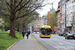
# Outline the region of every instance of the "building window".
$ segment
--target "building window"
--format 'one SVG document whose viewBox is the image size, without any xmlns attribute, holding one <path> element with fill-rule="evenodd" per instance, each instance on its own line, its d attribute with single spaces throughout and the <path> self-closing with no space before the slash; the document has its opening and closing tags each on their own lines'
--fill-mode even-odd
<svg viewBox="0 0 75 50">
<path fill-rule="evenodd" d="M 71 31 L 71 29 L 73 28 L 69 27 L 69 31 Z"/>
<path fill-rule="evenodd" d="M 66 0 L 68 1 L 70 0 Z"/>
</svg>

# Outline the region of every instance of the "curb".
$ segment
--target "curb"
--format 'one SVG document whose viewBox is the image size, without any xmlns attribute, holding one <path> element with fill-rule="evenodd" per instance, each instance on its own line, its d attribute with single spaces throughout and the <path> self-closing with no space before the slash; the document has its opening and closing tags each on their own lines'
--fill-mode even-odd
<svg viewBox="0 0 75 50">
<path fill-rule="evenodd" d="M 48 50 L 37 40 L 36 39 L 36 44 L 39 48 L 39 50 Z"/>
<path fill-rule="evenodd" d="M 39 48 L 36 41 L 34 41 L 36 46 L 38 49 L 39 50 L 41 49 Z"/>
<path fill-rule="evenodd" d="M 36 41 L 35 43 L 38 49 L 41 50 L 47 50 L 46 47 L 43 46 L 34 35 L 33 35 Z"/>
<path fill-rule="evenodd" d="M 17 43 L 21 40 L 21 39 L 17 41 L 8 48 L 6 49 L 9 50 Z"/>
</svg>

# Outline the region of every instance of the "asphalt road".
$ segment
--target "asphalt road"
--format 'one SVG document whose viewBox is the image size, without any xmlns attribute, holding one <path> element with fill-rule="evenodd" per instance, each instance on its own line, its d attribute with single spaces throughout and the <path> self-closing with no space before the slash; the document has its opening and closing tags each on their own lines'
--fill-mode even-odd
<svg viewBox="0 0 75 50">
<path fill-rule="evenodd" d="M 41 38 L 40 39 L 39 34 L 35 34 L 37 33 L 33 34 L 35 33 L 32 34 L 37 38 L 39 42 L 43 44 L 46 48 L 48 50 L 75 50 L 75 40 L 73 39 L 67 39 L 69 40 L 65 39 L 65 37 L 56 35 L 54 34 L 51 35 L 51 38 Z"/>
</svg>

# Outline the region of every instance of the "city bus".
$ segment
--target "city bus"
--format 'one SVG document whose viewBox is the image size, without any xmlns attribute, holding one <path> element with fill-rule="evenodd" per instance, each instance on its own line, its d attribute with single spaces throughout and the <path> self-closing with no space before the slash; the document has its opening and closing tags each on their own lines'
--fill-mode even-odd
<svg viewBox="0 0 75 50">
<path fill-rule="evenodd" d="M 49 37 L 50 39 L 52 31 L 51 27 L 47 25 L 42 25 L 44 26 L 40 26 L 40 33 L 39 34 L 40 38 L 43 37 Z"/>
</svg>

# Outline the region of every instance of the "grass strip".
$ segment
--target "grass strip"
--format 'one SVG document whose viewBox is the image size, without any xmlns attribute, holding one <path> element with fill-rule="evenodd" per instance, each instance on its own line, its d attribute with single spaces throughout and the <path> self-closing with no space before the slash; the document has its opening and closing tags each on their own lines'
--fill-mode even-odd
<svg viewBox="0 0 75 50">
<path fill-rule="evenodd" d="M 23 35 L 19 34 L 19 32 L 14 33 L 17 35 L 15 36 L 19 39 L 13 38 L 10 36 L 9 37 L 9 33 L 0 33 L 0 50 L 7 50 L 8 46 L 9 47 L 17 41 L 23 37 L 21 36 Z"/>
</svg>

